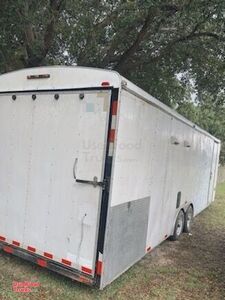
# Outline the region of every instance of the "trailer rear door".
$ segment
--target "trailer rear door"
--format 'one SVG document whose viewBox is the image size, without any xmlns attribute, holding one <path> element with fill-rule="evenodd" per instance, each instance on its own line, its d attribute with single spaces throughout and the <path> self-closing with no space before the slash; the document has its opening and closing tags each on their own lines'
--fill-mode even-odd
<svg viewBox="0 0 225 300">
<path fill-rule="evenodd" d="M 0 156 L 0 234 L 7 242 L 11 243 L 16 241 L 20 247 L 93 275 L 96 255 L 97 238 L 102 187 L 91 185 L 91 181 L 96 180 L 101 182 L 103 178 L 108 126 L 108 120 L 111 91 L 100 91 L 52 92 L 42 92 L 17 94 L 12 100 L 12 94 L 0 95 L 0 135 L 1 139 Z M 76 182 L 74 176 L 82 182 Z"/>
</svg>

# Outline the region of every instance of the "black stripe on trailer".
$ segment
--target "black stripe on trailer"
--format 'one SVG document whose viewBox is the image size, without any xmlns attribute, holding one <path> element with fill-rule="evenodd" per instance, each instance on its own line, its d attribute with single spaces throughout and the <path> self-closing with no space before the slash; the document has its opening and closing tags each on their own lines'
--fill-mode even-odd
<svg viewBox="0 0 225 300">
<path fill-rule="evenodd" d="M 114 89 L 110 86 L 104 87 L 98 86 L 100 87 L 95 87 L 77 88 L 73 88 L 55 89 L 44 89 L 36 90 L 38 89 L 32 90 L 18 90 L 4 91 L 0 91 L 0 95 L 3 94 L 3 95 L 7 94 L 11 95 L 12 94 L 25 94 L 34 93 L 38 94 L 45 93 L 61 92 L 65 92 L 88 91 L 107 90 L 112 90 Z"/>
<path fill-rule="evenodd" d="M 101 202 L 100 217 L 99 225 L 98 240 L 97 247 L 96 266 L 96 270 L 99 259 L 99 253 L 103 254 L 104 244 L 105 239 L 106 225 L 108 209 L 109 198 L 110 184 L 112 170 L 112 166 L 113 156 L 109 156 L 109 152 L 110 142 L 109 138 L 111 129 L 113 113 L 113 107 L 115 102 L 118 102 L 119 90 L 118 88 L 113 88 L 112 91 L 111 99 L 110 104 L 110 110 L 108 126 L 108 136 L 106 152 L 105 166 L 104 175 L 105 188 L 103 189 Z M 95 273 L 96 279 L 96 284 L 99 288 L 100 282 L 101 274 Z"/>
</svg>

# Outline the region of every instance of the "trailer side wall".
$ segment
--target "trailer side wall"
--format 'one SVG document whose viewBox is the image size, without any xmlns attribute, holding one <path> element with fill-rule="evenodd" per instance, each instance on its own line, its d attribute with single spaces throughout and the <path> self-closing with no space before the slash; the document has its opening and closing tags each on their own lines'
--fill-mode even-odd
<svg viewBox="0 0 225 300">
<path fill-rule="evenodd" d="M 110 206 L 108 216 L 105 247 L 103 256 L 104 270 L 101 285 L 101 289 L 117 277 L 142 257 L 149 250 L 155 247 L 172 234 L 176 217 L 181 208 L 186 209 L 191 202 L 194 207 L 195 216 L 209 205 L 213 198 L 208 189 L 215 184 L 218 154 L 218 144 L 213 138 L 198 131 L 193 127 L 179 120 L 122 88 L 117 123 L 116 140 L 113 165 L 113 172 L 111 180 Z M 181 193 L 181 201 L 177 208 L 177 201 L 178 193 Z"/>
</svg>

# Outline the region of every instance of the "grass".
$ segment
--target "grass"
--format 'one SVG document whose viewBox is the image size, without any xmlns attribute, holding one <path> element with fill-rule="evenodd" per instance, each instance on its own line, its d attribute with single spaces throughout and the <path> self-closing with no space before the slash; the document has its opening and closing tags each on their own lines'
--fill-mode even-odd
<svg viewBox="0 0 225 300">
<path fill-rule="evenodd" d="M 51 299 L 81 300 L 96 299 L 136 299 L 163 299 L 167 300 L 184 299 L 207 299 L 214 300 L 225 299 L 225 188 L 225 184 L 220 184 L 217 189 L 216 200 L 213 204 L 195 219 L 192 235 L 183 235 L 179 241 L 175 242 L 166 241 L 158 247 L 150 254 L 146 255 L 143 259 L 105 289 L 106 290 L 100 291 L 72 281 L 54 273 L 38 267 L 13 256 L 8 255 L 4 253 L 0 252 L 0 300 L 19 299 L 30 299 L 34 300 Z M 40 287 L 34 288 L 31 293 L 25 294 L 19 294 L 12 291 L 12 281 L 25 281 L 40 282 Z"/>
</svg>

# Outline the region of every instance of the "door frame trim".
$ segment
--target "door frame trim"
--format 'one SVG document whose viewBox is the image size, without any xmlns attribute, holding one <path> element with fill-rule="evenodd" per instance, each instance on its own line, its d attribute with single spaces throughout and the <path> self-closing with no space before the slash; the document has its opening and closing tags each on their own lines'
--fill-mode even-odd
<svg viewBox="0 0 225 300">
<path fill-rule="evenodd" d="M 106 152 L 105 160 L 104 177 L 105 187 L 103 191 L 102 190 L 101 204 L 99 222 L 99 226 L 97 238 L 97 247 L 96 260 L 95 281 L 97 286 L 100 287 L 101 274 L 102 268 L 99 268 L 99 263 L 102 264 L 100 260 L 100 254 L 103 254 L 104 244 L 105 239 L 106 225 L 108 212 L 109 200 L 110 184 L 112 171 L 113 154 L 109 156 L 109 151 L 111 139 L 110 135 L 113 115 L 115 115 L 115 107 L 117 108 L 118 104 L 119 88 L 113 88 L 112 91 L 110 103 L 110 108 L 108 126 L 108 132 Z"/>
</svg>

